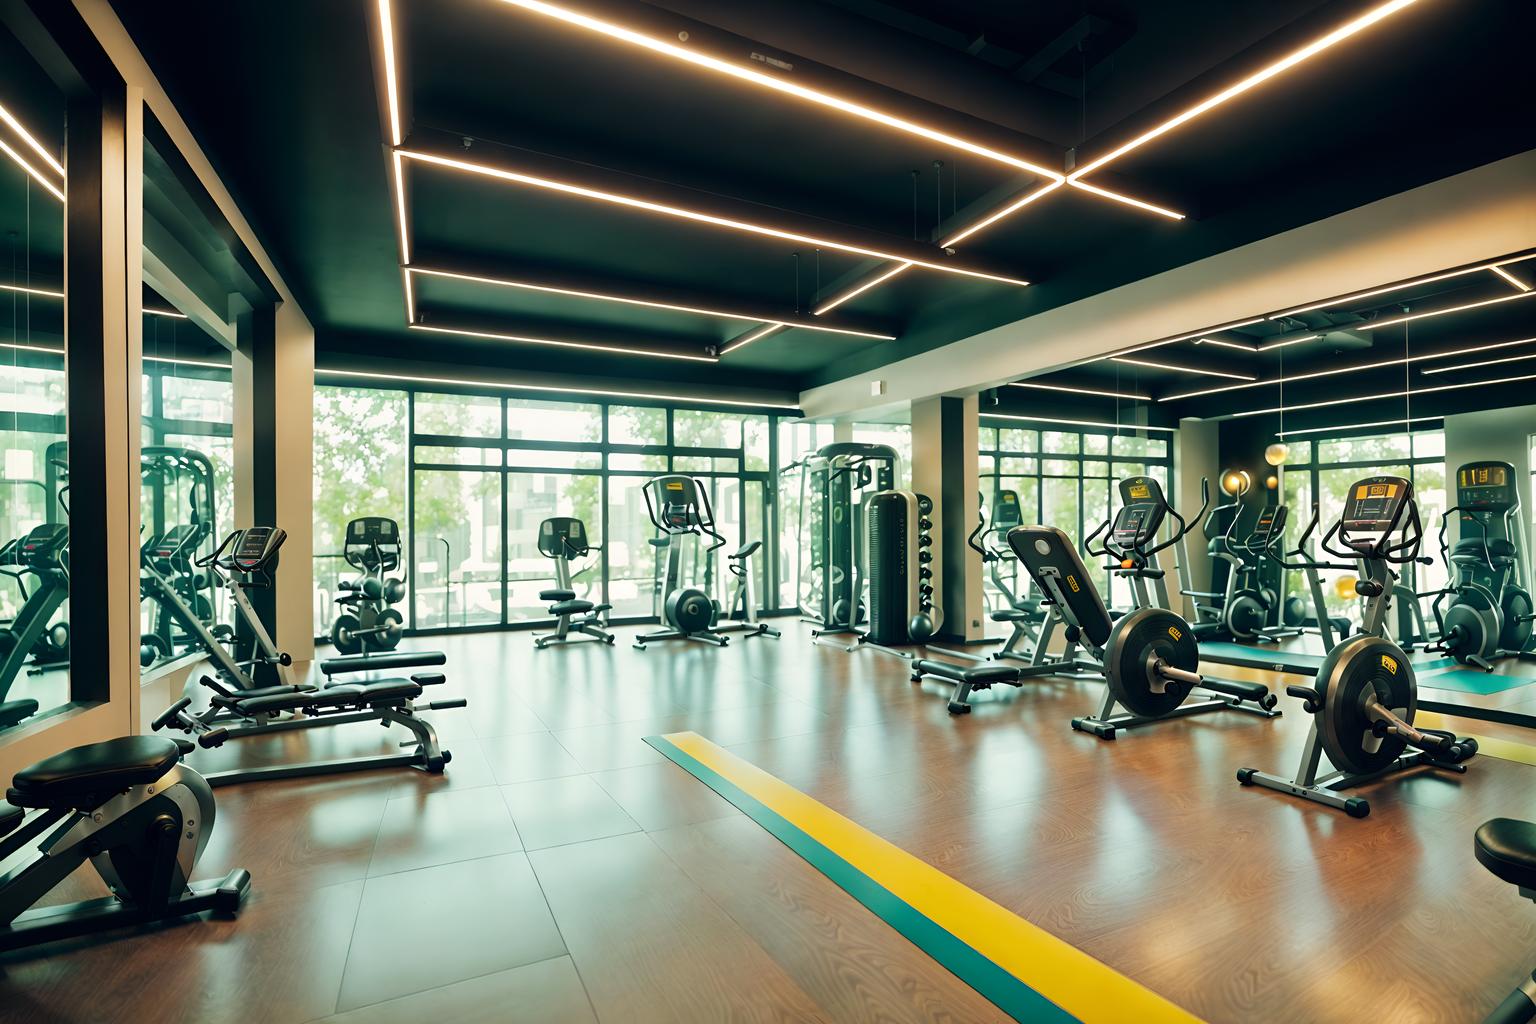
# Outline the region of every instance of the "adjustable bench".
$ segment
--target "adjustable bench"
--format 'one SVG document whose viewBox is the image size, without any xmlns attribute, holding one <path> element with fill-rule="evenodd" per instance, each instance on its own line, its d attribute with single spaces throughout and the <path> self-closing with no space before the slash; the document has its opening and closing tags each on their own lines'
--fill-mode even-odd
<svg viewBox="0 0 1536 1024">
<path fill-rule="evenodd" d="M 395 670 L 422 667 L 440 666 L 446 664 L 446 655 L 440 651 L 407 651 L 382 654 L 366 654 L 341 656 L 322 660 L 319 665 L 321 671 L 328 679 L 335 675 L 380 670 Z"/>
<path fill-rule="evenodd" d="M 1517 887 L 1520 895 L 1536 901 L 1536 823 L 1508 818 L 1497 818 L 1486 822 L 1477 829 L 1474 839 L 1475 858 L 1496 877 Z M 1486 1020 L 1490 1024 L 1503 1024 L 1536 1019 L 1536 971 L 1515 988 Z"/>
<path fill-rule="evenodd" d="M 916 683 L 926 676 L 932 676 L 955 682 L 955 688 L 947 709 L 954 714 L 968 713 L 971 709 L 967 699 L 973 690 L 986 689 L 998 684 L 1020 686 L 1024 672 L 1021 668 L 993 663 L 962 664 L 919 658 L 911 662 L 911 681 Z"/>
<path fill-rule="evenodd" d="M 9 728 L 34 715 L 39 710 L 39 702 L 33 699 L 23 699 L 7 702 L 0 702 L 0 729 Z"/>
</svg>

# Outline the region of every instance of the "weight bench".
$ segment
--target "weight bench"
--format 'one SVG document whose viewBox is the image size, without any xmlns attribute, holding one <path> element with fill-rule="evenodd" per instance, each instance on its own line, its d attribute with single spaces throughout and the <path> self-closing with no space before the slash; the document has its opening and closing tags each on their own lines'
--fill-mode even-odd
<svg viewBox="0 0 1536 1024">
<path fill-rule="evenodd" d="M 954 692 L 948 703 L 948 710 L 955 715 L 967 713 L 972 709 L 967 699 L 973 690 L 988 689 L 997 684 L 1021 686 L 1024 670 L 1017 667 L 985 663 L 966 665 L 921 658 L 911 661 L 911 682 L 918 683 L 927 675 L 955 682 Z"/>
<path fill-rule="evenodd" d="M 1536 824 L 1516 819 L 1498 818 L 1486 822 L 1477 829 L 1474 839 L 1475 858 L 1496 877 L 1517 887 L 1521 896 L 1536 901 Z M 1536 973 L 1532 973 L 1508 995 L 1486 1020 L 1491 1024 L 1512 1024 L 1536 1019 Z"/>
<path fill-rule="evenodd" d="M 441 748 L 434 729 L 419 713 L 466 707 L 466 699 L 456 698 L 423 704 L 417 703 L 427 686 L 443 685 L 446 678 L 442 673 L 417 673 L 408 679 L 398 678 L 324 686 L 276 686 L 244 691 L 226 689 L 207 676 L 201 682 L 215 691 L 208 710 L 200 715 L 190 712 L 191 697 L 182 697 L 152 723 L 154 732 L 172 726 L 197 737 L 197 745 L 211 750 L 233 739 L 359 722 L 377 722 L 386 728 L 398 724 L 414 737 L 400 745 L 413 748 L 409 753 L 376 755 L 330 761 L 230 770 L 205 775 L 210 785 L 217 787 L 251 781 L 267 781 L 391 767 L 409 767 L 440 775 L 451 760 L 451 752 Z"/>
<path fill-rule="evenodd" d="M 604 614 L 613 608 L 610 603 L 597 603 L 577 598 L 574 590 L 561 588 L 540 591 L 540 600 L 552 602 L 547 611 L 558 619 L 554 633 L 538 635 L 535 639 L 535 649 L 542 649 L 549 645 L 568 641 L 570 633 L 581 633 L 611 645 L 615 642 L 615 636 L 605 628 Z"/>
<path fill-rule="evenodd" d="M 446 664 L 446 655 L 440 651 L 408 651 L 379 654 L 365 654 L 340 656 L 322 660 L 319 665 L 321 671 L 328 679 L 332 676 L 377 670 L 395 670 L 412 668 L 440 666 Z M 254 691 L 245 691 L 248 695 Z"/>
<path fill-rule="evenodd" d="M 16 725 L 35 714 L 39 708 L 39 702 L 33 699 L 23 699 L 7 702 L 0 702 L 0 730 Z"/>
</svg>

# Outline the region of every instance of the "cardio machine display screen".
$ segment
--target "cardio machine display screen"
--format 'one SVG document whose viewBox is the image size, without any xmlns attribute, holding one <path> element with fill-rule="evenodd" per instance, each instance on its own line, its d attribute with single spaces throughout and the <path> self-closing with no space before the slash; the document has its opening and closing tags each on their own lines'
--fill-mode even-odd
<svg viewBox="0 0 1536 1024">
<path fill-rule="evenodd" d="M 1123 507 L 1114 525 L 1114 534 L 1118 543 L 1136 543 L 1146 539 L 1146 527 L 1152 511 L 1152 505 L 1129 505 Z"/>
<path fill-rule="evenodd" d="M 1346 510 L 1345 525 L 1352 530 L 1384 529 L 1395 517 L 1400 489 L 1397 483 L 1363 483 L 1356 486 L 1350 505 Z"/>
<path fill-rule="evenodd" d="M 1507 486 L 1508 475 L 1503 465 L 1473 465 L 1462 467 L 1458 473 L 1458 486 L 1463 488 L 1476 487 L 1496 487 L 1501 488 Z"/>
</svg>

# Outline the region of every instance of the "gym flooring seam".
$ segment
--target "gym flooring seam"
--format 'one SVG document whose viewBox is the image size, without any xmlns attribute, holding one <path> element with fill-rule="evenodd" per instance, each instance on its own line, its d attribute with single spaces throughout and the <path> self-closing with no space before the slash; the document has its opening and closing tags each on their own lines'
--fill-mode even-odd
<svg viewBox="0 0 1536 1024">
<path fill-rule="evenodd" d="M 1198 1018 L 1098 960 L 1027 921 L 840 814 L 692 731 L 646 737 L 647 743 L 737 807 L 923 951 L 1018 1022 L 1084 1021 L 1198 1022 Z"/>
</svg>

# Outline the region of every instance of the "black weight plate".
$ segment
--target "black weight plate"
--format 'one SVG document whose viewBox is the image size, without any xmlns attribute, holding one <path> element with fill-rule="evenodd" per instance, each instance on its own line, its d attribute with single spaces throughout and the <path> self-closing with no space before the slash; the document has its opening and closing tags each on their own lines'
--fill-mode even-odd
<svg viewBox="0 0 1536 1024">
<path fill-rule="evenodd" d="M 1265 626 L 1266 609 L 1257 596 L 1250 592 L 1240 592 L 1234 596 L 1228 615 L 1229 630 L 1237 639 L 1253 639 Z"/>
<path fill-rule="evenodd" d="M 707 629 L 713 620 L 714 614 L 714 604 L 703 591 L 696 588 L 680 588 L 668 596 L 665 607 L 666 617 L 673 627 L 684 632 L 698 632 Z"/>
<path fill-rule="evenodd" d="M 371 637 L 373 647 L 382 650 L 392 650 L 396 648 L 403 634 L 403 617 L 399 611 L 393 608 L 387 608 L 380 612 L 376 621 L 376 625 L 389 627 L 384 631 Z"/>
<path fill-rule="evenodd" d="M 359 653 L 362 647 L 361 640 L 354 635 L 361 626 L 360 619 L 349 613 L 344 613 L 337 616 L 333 621 L 331 636 L 334 648 L 339 654 L 350 655 Z"/>
<path fill-rule="evenodd" d="M 1448 638 L 1445 651 L 1457 660 L 1466 663 L 1473 657 L 1492 658 L 1496 652 L 1500 630 L 1499 619 L 1497 612 L 1484 604 L 1464 603 L 1455 603 L 1447 610 L 1444 617 L 1445 633 Z"/>
<path fill-rule="evenodd" d="M 1503 629 L 1499 639 L 1499 648 L 1509 651 L 1523 651 L 1530 640 L 1532 630 L 1532 622 L 1521 620 L 1532 613 L 1532 599 L 1530 594 L 1522 588 L 1514 585 L 1509 585 L 1504 590 L 1501 603 L 1504 617 Z"/>
<path fill-rule="evenodd" d="M 1380 771 L 1401 755 L 1407 744 L 1402 738 L 1390 735 L 1382 737 L 1374 751 L 1367 745 L 1374 740 L 1371 722 L 1362 709 L 1365 698 L 1372 689 L 1384 706 L 1395 711 L 1411 725 L 1416 709 L 1416 679 L 1406 654 L 1393 642 L 1376 636 L 1358 636 L 1336 646 L 1325 658 L 1318 675 L 1318 688 L 1325 702 L 1316 719 L 1325 755 L 1335 767 L 1349 773 L 1358 774 Z"/>
<path fill-rule="evenodd" d="M 1192 672 L 1198 671 L 1199 657 L 1197 644 L 1186 622 L 1174 613 L 1158 608 L 1143 608 L 1116 621 L 1106 642 L 1104 662 L 1106 680 L 1112 693 L 1120 704 L 1135 715 L 1153 718 L 1165 716 L 1182 704 L 1191 687 L 1185 683 L 1167 680 L 1161 693 L 1152 690 L 1155 677 L 1152 666 L 1160 659 L 1172 666 Z"/>
</svg>

